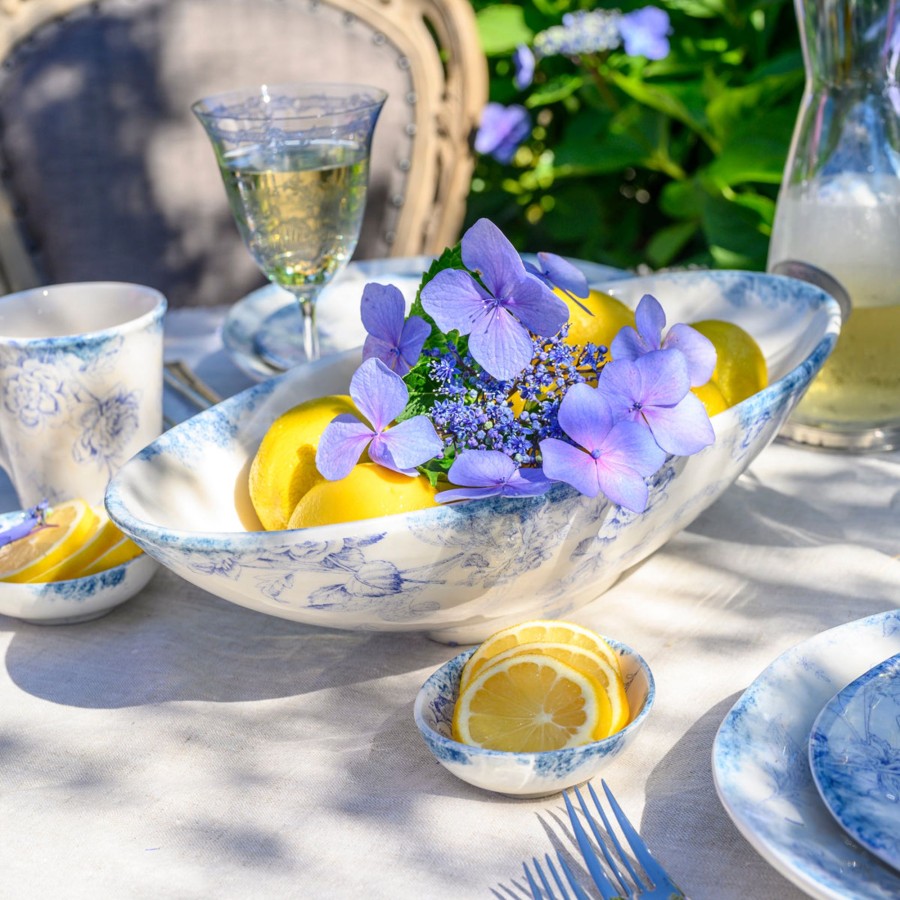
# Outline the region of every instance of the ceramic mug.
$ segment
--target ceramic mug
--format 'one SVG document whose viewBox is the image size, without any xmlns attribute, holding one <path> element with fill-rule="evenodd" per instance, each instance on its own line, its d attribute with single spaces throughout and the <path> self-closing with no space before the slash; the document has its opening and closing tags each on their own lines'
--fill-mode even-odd
<svg viewBox="0 0 900 900">
<path fill-rule="evenodd" d="M 0 465 L 7 473 L 23 507 L 48 499 L 52 503 L 77 496 L 99 505 L 111 475 L 136 452 L 160 435 L 162 428 L 163 317 L 168 303 L 159 291 L 142 285 L 114 282 L 85 282 L 40 287 L 0 297 Z"/>
</svg>

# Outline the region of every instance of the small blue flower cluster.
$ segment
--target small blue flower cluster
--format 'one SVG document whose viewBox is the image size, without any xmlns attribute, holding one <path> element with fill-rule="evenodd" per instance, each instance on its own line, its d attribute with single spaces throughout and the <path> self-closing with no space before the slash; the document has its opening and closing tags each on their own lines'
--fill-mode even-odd
<svg viewBox="0 0 900 900">
<path fill-rule="evenodd" d="M 429 374 L 436 387 L 437 399 L 431 411 L 431 417 L 447 448 L 502 451 L 519 465 L 539 465 L 539 443 L 543 438 L 563 436 L 557 417 L 559 405 L 570 386 L 585 382 L 596 385 L 601 370 L 607 359 L 607 348 L 589 344 L 581 347 L 570 344 L 567 339 L 569 328 L 568 324 L 549 339 L 533 341 L 533 360 L 514 380 L 500 380 L 478 365 L 468 352 L 461 353 L 452 341 L 444 351 L 425 351 L 430 357 Z"/>
<path fill-rule="evenodd" d="M 583 54 L 612 50 L 620 46 L 622 42 L 619 29 L 619 22 L 621 15 L 618 11 L 594 10 L 574 12 L 563 16 L 561 25 L 551 27 L 541 32 L 534 37 L 532 49 L 537 57 L 547 57 L 556 55 L 577 56 Z"/>
</svg>

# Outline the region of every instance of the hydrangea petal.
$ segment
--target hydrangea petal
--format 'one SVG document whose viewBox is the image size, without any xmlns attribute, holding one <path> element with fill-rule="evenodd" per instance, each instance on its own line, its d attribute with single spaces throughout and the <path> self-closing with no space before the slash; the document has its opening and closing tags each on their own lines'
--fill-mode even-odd
<svg viewBox="0 0 900 900">
<path fill-rule="evenodd" d="M 490 296 L 472 277 L 468 272 L 456 269 L 446 269 L 437 273 L 421 290 L 420 298 L 424 309 L 432 317 L 443 332 L 458 331 L 464 335 L 470 333 L 473 327 L 484 315 Z"/>
<path fill-rule="evenodd" d="M 678 455 L 692 455 L 715 441 L 715 433 L 705 408 L 699 398 L 689 392 L 677 405 L 670 407 L 657 407 L 646 410 L 645 417 L 656 442 L 666 452 Z"/>
<path fill-rule="evenodd" d="M 526 277 L 515 290 L 505 305 L 529 330 L 538 335 L 548 337 L 557 333 L 568 320 L 569 310 L 565 303 L 540 281 Z"/>
<path fill-rule="evenodd" d="M 517 286 L 525 280 L 526 270 L 520 256 L 511 243 L 495 224 L 486 218 L 480 218 L 464 234 L 461 240 L 461 254 L 463 262 L 468 269 L 478 272 L 485 286 L 494 297 L 504 300 L 512 296 Z"/>
<path fill-rule="evenodd" d="M 374 432 L 362 422 L 347 413 L 339 416 L 327 426 L 319 440 L 316 452 L 316 467 L 327 480 L 339 480 L 347 476 L 359 460 L 366 447 L 374 436 Z"/>
<path fill-rule="evenodd" d="M 621 328 L 610 343 L 609 351 L 613 360 L 627 360 L 632 361 L 647 352 L 647 346 L 634 327 L 627 325 Z"/>
<path fill-rule="evenodd" d="M 369 456 L 372 461 L 380 465 L 406 475 L 417 475 L 415 467 L 441 454 L 443 450 L 443 444 L 430 420 L 423 414 L 398 423 L 390 429 L 374 437 L 369 447 Z"/>
<path fill-rule="evenodd" d="M 658 300 L 652 294 L 645 294 L 642 298 L 635 310 L 635 321 L 636 327 L 646 346 L 646 351 L 660 349 L 662 331 L 666 324 L 666 318 L 664 310 Z"/>
<path fill-rule="evenodd" d="M 579 445 L 589 451 L 596 449 L 600 446 L 613 424 L 613 414 L 607 399 L 600 391 L 585 384 L 575 384 L 570 387 L 561 401 L 558 413 L 558 422 L 563 431 Z"/>
<path fill-rule="evenodd" d="M 642 425 L 627 421 L 620 421 L 613 426 L 603 444 L 600 459 L 603 465 L 619 468 L 626 467 L 633 470 L 641 477 L 649 476 L 656 472 L 665 460 L 666 452 L 658 444 L 649 430 Z"/>
<path fill-rule="evenodd" d="M 653 351 L 639 358 L 633 363 L 640 374 L 641 388 L 641 395 L 639 399 L 643 406 L 675 406 L 691 389 L 687 360 L 679 350 L 670 349 Z"/>
<path fill-rule="evenodd" d="M 503 308 L 497 308 L 471 332 L 468 348 L 474 359 L 490 374 L 497 379 L 508 380 L 513 378 L 529 365 L 533 357 L 533 341 L 524 327 L 518 323 L 514 317 Z"/>
<path fill-rule="evenodd" d="M 455 459 L 448 472 L 447 476 L 451 484 L 470 487 L 474 486 L 503 485 L 516 471 L 515 462 L 506 454 L 499 451 L 487 450 L 465 450 Z"/>
<path fill-rule="evenodd" d="M 361 320 L 367 334 L 389 345 L 395 346 L 399 344 L 405 313 L 405 301 L 401 292 L 396 286 L 388 284 L 368 283 L 363 290 L 360 306 Z"/>
<path fill-rule="evenodd" d="M 544 276 L 554 285 L 566 292 L 580 298 L 587 298 L 590 292 L 586 276 L 578 267 L 559 255 L 547 252 L 538 252 L 537 257 L 540 262 Z"/>
<path fill-rule="evenodd" d="M 717 356 L 715 348 L 711 341 L 691 326 L 681 323 L 675 323 L 667 334 L 663 346 L 681 351 L 687 359 L 690 382 L 693 387 L 704 385 L 709 381 L 716 366 Z"/>
<path fill-rule="evenodd" d="M 601 489 L 597 466 L 590 454 L 564 441 L 554 438 L 547 438 L 539 442 L 544 475 L 551 480 L 567 483 L 586 496 L 595 498 Z"/>
<path fill-rule="evenodd" d="M 355 372 L 350 381 L 349 392 L 357 408 L 371 424 L 375 432 L 381 432 L 402 412 L 408 401 L 408 390 L 401 377 L 390 370 L 380 359 L 372 358 L 362 363 Z"/>
</svg>

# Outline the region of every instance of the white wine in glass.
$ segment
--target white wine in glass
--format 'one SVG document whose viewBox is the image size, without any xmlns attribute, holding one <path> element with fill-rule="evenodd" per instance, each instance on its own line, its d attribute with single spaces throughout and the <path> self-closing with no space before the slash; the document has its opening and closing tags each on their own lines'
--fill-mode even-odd
<svg viewBox="0 0 900 900">
<path fill-rule="evenodd" d="M 314 308 L 319 292 L 350 259 L 357 244 L 366 201 L 372 132 L 387 95 L 378 89 L 359 85 L 310 84 L 269 86 L 199 100 L 192 108 L 213 143 L 228 199 L 242 239 L 267 279 L 295 294 L 303 315 L 302 341 L 292 353 L 284 350 L 284 335 L 279 341 L 278 360 L 282 366 L 318 358 L 319 350 Z"/>
</svg>

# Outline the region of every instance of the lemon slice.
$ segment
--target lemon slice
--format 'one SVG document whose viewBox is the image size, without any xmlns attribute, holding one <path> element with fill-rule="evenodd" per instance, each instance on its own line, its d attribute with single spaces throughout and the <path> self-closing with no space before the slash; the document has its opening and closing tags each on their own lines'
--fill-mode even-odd
<svg viewBox="0 0 900 900">
<path fill-rule="evenodd" d="M 603 716 L 593 736 L 594 740 L 600 740 L 622 729 L 630 719 L 630 710 L 622 678 L 618 667 L 596 653 L 571 644 L 544 642 L 522 644 L 504 651 L 488 660 L 481 672 L 487 671 L 511 658 L 527 654 L 547 655 L 559 660 L 595 681 L 607 695 L 609 716 Z"/>
<path fill-rule="evenodd" d="M 532 620 L 502 629 L 485 640 L 465 664 L 461 673 L 460 684 L 461 691 L 468 684 L 489 659 L 511 648 L 522 644 L 540 642 L 567 644 L 589 650 L 606 660 L 619 672 L 619 663 L 617 655 L 606 641 L 598 635 L 586 628 L 575 624 L 556 620 Z"/>
<path fill-rule="evenodd" d="M 139 555 L 143 552 L 141 548 L 131 540 L 120 533 L 120 539 L 89 565 L 74 577 L 84 577 L 95 574 L 125 563 Z"/>
<path fill-rule="evenodd" d="M 109 518 L 103 508 L 95 511 L 98 517 L 98 526 L 93 536 L 71 555 L 65 558 L 50 569 L 31 579 L 39 582 L 59 581 L 79 577 L 82 571 L 123 538 L 123 534 Z"/>
<path fill-rule="evenodd" d="M 10 543 L 0 549 L 0 580 L 21 583 L 34 580 L 80 549 L 85 542 L 90 540 L 99 527 L 100 523 L 97 513 L 81 498 L 58 503 L 46 515 L 47 526 L 39 529 L 27 537 Z"/>
<path fill-rule="evenodd" d="M 488 749 L 516 752 L 540 752 L 578 746 L 591 742 L 603 719 L 609 717 L 609 705 L 604 691 L 596 682 L 554 657 L 541 654 L 521 654 L 496 663 L 477 675 L 460 694 L 455 707 L 451 734 L 460 742 Z"/>
</svg>

